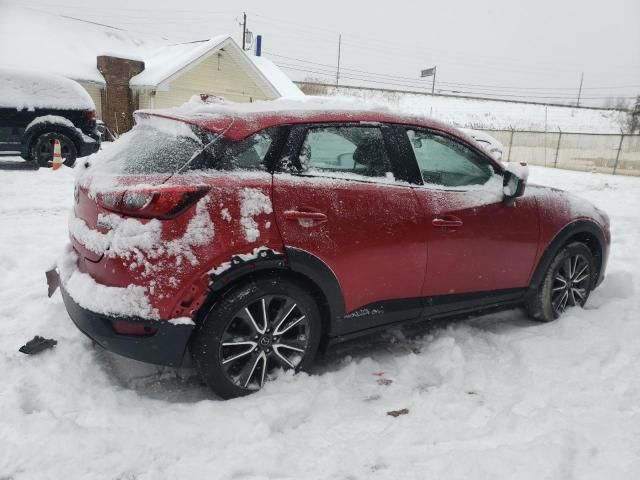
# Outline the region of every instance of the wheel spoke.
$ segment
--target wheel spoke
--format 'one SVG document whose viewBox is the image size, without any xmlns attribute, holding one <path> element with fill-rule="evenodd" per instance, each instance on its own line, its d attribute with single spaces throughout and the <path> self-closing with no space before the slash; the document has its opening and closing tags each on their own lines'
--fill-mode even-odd
<svg viewBox="0 0 640 480">
<path fill-rule="evenodd" d="M 256 321 L 247 306 L 246 308 L 245 306 L 244 310 L 254 329 L 256 333 L 263 334 L 266 329 L 266 325 L 264 328 L 260 329 Z"/>
<path fill-rule="evenodd" d="M 280 348 L 284 348 L 287 349 L 300 353 L 304 353 L 304 349 L 299 348 L 288 344 L 283 343 L 279 343 L 276 345 Z M 275 344 L 274 347 L 276 346 Z"/>
<path fill-rule="evenodd" d="M 279 335 L 283 333 L 279 330 L 293 310 L 297 307 L 297 303 L 293 303 L 293 304 L 287 311 L 284 315 L 277 323 L 277 325 L 274 330 L 274 335 Z M 283 309 L 281 310 L 284 310 L 285 305 L 283 305 Z"/>
<path fill-rule="evenodd" d="M 581 281 L 576 279 L 581 276 L 588 268 L 589 267 L 588 263 L 585 262 L 585 263 L 579 271 L 575 272 L 574 278 L 574 282 L 578 282 Z"/>
<path fill-rule="evenodd" d="M 224 347 L 233 347 L 240 346 L 244 345 L 248 347 L 247 349 L 237 354 L 223 360 L 222 363 L 224 365 L 246 356 L 252 353 L 257 346 L 257 342 L 247 341 L 240 342 L 226 342 L 221 345 Z"/>
<path fill-rule="evenodd" d="M 263 330 L 259 333 L 263 333 L 267 330 L 268 326 L 268 320 L 266 308 L 266 302 L 265 298 L 262 298 L 261 301 L 262 312 L 263 318 Z"/>
<path fill-rule="evenodd" d="M 555 312 L 559 314 L 564 310 L 564 306 L 568 297 L 568 292 L 565 290 L 556 300 L 552 301 L 552 305 Z"/>
<path fill-rule="evenodd" d="M 569 292 L 567 291 L 566 290 L 562 297 L 560 307 L 561 311 L 563 311 L 566 309 L 567 303 L 569 299 Z"/>
<path fill-rule="evenodd" d="M 573 281 L 574 284 L 578 284 L 585 280 L 585 279 L 589 277 L 589 273 L 588 271 L 582 275 L 576 276 Z"/>
<path fill-rule="evenodd" d="M 306 317 L 307 316 L 303 315 L 302 316 L 288 324 L 284 329 L 280 330 L 278 328 L 277 332 L 274 332 L 274 334 L 281 335 L 285 334 L 285 333 L 305 319 Z"/>
<path fill-rule="evenodd" d="M 555 280 L 561 282 L 563 287 L 567 285 L 567 283 L 568 283 L 566 278 L 558 273 L 555 277 Z"/>
<path fill-rule="evenodd" d="M 573 275 L 572 274 L 572 262 L 570 257 L 567 257 L 563 263 L 563 268 L 567 279 L 571 279 Z"/>
<path fill-rule="evenodd" d="M 282 345 L 274 344 L 273 347 L 273 351 L 276 357 L 283 363 L 290 368 L 295 368 L 295 365 L 279 351 L 279 347 Z"/>
<path fill-rule="evenodd" d="M 264 352 L 260 352 L 256 357 L 246 378 L 244 382 L 244 388 L 247 388 L 254 374 L 259 362 L 264 359 L 266 361 L 266 357 Z"/>
<path fill-rule="evenodd" d="M 579 296 L 582 301 L 584 301 L 586 298 L 586 290 L 581 288 L 572 288 L 571 291 Z"/>
</svg>

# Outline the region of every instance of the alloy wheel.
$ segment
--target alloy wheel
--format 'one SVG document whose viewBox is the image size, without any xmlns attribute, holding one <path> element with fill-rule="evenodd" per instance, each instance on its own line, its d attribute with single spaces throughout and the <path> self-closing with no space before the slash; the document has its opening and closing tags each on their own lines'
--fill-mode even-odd
<svg viewBox="0 0 640 480">
<path fill-rule="evenodd" d="M 560 265 L 555 274 L 551 292 L 552 307 L 555 315 L 558 316 L 569 306 L 583 306 L 586 301 L 589 290 L 591 279 L 591 269 L 589 261 L 583 254 L 575 254 L 566 258 Z"/>
<path fill-rule="evenodd" d="M 261 388 L 277 368 L 288 369 L 295 369 L 300 365 L 309 345 L 309 320 L 303 308 L 290 297 L 283 295 L 267 295 L 259 298 L 237 311 L 225 329 L 220 342 L 220 362 L 225 375 L 232 383 L 241 388 L 255 390 Z"/>
</svg>

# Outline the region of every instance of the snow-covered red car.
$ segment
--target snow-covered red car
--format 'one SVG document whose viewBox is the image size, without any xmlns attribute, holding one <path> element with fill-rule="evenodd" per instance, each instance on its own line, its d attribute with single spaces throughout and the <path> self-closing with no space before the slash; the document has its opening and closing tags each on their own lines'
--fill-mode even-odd
<svg viewBox="0 0 640 480">
<path fill-rule="evenodd" d="M 66 166 L 73 166 L 77 158 L 91 154 L 99 150 L 101 138 L 97 130 L 95 106 L 91 98 L 81 85 L 70 79 L 54 74 L 9 68 L 0 68 L 0 153 L 17 152 L 26 160 L 30 160 L 42 167 L 49 167 L 52 163 L 54 141 L 59 140 L 61 147 L 61 155 Z"/>
<path fill-rule="evenodd" d="M 134 359 L 165 365 L 180 365 L 189 352 L 201 377 L 219 396 L 231 397 L 255 391 L 282 369 L 308 369 L 319 351 L 334 343 L 400 324 L 524 306 L 533 318 L 550 322 L 570 306 L 582 306 L 604 276 L 610 241 L 608 218 L 589 203 L 558 190 L 526 184 L 526 166 L 505 167 L 456 129 L 438 122 L 382 111 L 319 103 L 277 102 L 245 106 L 211 105 L 191 111 L 141 112 L 136 127 L 79 172 L 70 222 L 70 244 L 58 267 L 66 309 L 78 328 L 103 347 Z"/>
</svg>

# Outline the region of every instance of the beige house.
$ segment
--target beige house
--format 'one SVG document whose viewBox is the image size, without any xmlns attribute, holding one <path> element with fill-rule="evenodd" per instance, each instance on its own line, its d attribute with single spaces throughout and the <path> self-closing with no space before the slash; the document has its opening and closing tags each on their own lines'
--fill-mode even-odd
<svg viewBox="0 0 640 480">
<path fill-rule="evenodd" d="M 244 52 L 230 36 L 223 35 L 200 41 L 181 43 L 134 34 L 125 30 L 72 18 L 42 13 L 17 7 L 6 7 L 0 17 L 0 65 L 25 69 L 31 68 L 61 74 L 79 82 L 93 98 L 98 115 L 114 133 L 126 132 L 132 125 L 132 111 L 141 108 L 165 108 L 179 105 L 189 100 L 192 96 L 204 94 L 218 96 L 234 102 L 246 102 L 304 95 L 287 76 L 266 58 L 253 56 Z M 30 31 L 39 31 L 39 38 L 48 38 L 47 42 L 34 42 L 29 39 Z M 16 49 L 15 44 L 21 44 L 22 49 Z"/>
</svg>

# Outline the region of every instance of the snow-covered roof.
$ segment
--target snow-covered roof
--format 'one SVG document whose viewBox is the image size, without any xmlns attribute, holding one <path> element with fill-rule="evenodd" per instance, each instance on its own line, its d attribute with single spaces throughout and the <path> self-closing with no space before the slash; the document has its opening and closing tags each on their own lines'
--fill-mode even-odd
<svg viewBox="0 0 640 480">
<path fill-rule="evenodd" d="M 58 108 L 82 110 L 87 109 L 95 109 L 95 105 L 86 90 L 76 82 L 65 77 L 59 75 L 37 71 L 0 67 L 0 104 L 4 107 L 13 107 L 18 109 L 49 108 Z"/>
<path fill-rule="evenodd" d="M 169 45 L 164 45 L 147 53 L 143 59 L 145 63 L 145 70 L 131 79 L 130 85 L 139 87 L 148 86 L 158 86 L 170 79 L 190 64 L 207 54 L 214 52 L 224 47 L 224 45 L 232 40 L 228 35 L 219 35 L 205 41 L 184 43 Z"/>
<path fill-rule="evenodd" d="M 96 56 L 106 54 L 133 59 L 145 58 L 147 52 L 161 47 L 166 41 L 160 39 L 148 38 L 115 28 L 65 17 L 39 12 L 2 3 L 0 18 L 0 66 L 43 71 L 59 74 L 75 80 L 93 82 L 104 84 L 104 79 L 98 70 Z"/>
<path fill-rule="evenodd" d="M 287 75 L 270 60 L 262 56 L 248 55 L 249 58 L 253 63 L 275 88 L 282 97 L 293 98 L 303 97 L 305 95 L 293 82 Z"/>
<path fill-rule="evenodd" d="M 260 57 L 251 62 L 229 35 L 221 35 L 202 41 L 176 44 L 167 40 L 133 33 L 117 28 L 72 18 L 49 14 L 5 4 L 0 0 L 2 11 L 0 18 L 0 66 L 45 71 L 59 74 L 75 80 L 105 84 L 104 78 L 97 68 L 97 55 L 107 55 L 144 61 L 146 69 L 131 79 L 130 86 L 139 88 L 164 86 L 199 59 L 224 48 L 229 51 L 247 72 L 271 90 L 281 96 L 302 96 L 302 92 L 269 60 Z"/>
</svg>

